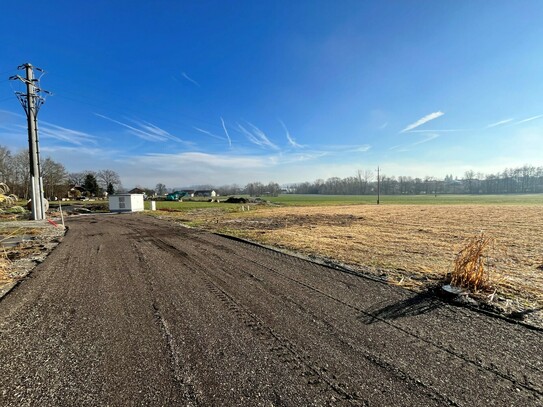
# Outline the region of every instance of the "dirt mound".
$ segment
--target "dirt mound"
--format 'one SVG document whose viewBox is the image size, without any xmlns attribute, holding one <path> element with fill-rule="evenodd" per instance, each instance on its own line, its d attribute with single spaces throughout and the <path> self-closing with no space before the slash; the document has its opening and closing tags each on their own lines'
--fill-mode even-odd
<svg viewBox="0 0 543 407">
<path fill-rule="evenodd" d="M 227 203 L 240 204 L 244 204 L 249 202 L 246 198 L 240 197 L 230 197 L 224 201 L 223 202 Z"/>
</svg>

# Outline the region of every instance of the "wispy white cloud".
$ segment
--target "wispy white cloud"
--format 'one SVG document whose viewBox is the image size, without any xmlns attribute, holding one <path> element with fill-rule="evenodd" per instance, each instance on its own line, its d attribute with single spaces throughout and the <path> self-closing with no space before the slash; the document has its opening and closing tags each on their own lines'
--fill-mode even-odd
<svg viewBox="0 0 543 407">
<path fill-rule="evenodd" d="M 366 145 L 361 145 L 357 147 L 350 151 L 359 152 L 366 152 L 370 150 L 371 149 L 371 145 L 365 144 Z"/>
<path fill-rule="evenodd" d="M 430 141 L 435 139 L 439 137 L 439 134 L 428 134 L 423 137 L 426 137 L 416 142 L 411 144 L 411 146 L 414 146 L 422 144 Z"/>
<path fill-rule="evenodd" d="M 397 152 L 407 152 L 412 151 L 411 149 L 404 145 L 397 145 L 390 148 L 389 149 L 389 150 Z"/>
<path fill-rule="evenodd" d="M 244 134 L 249 141 L 254 144 L 261 147 L 266 148 L 270 148 L 275 150 L 279 150 L 279 147 L 269 140 L 269 139 L 264 132 L 254 125 L 248 122 L 246 123 L 251 127 L 248 129 L 238 123 L 238 127 L 242 134 Z"/>
<path fill-rule="evenodd" d="M 380 131 L 381 130 L 385 129 L 388 125 L 388 122 L 387 122 L 383 123 L 383 124 L 379 126 Z"/>
<path fill-rule="evenodd" d="M 409 133 L 431 133 L 456 132 L 466 132 L 471 131 L 473 130 L 467 129 L 429 129 L 425 130 L 421 129 L 416 129 L 418 130 L 410 130 Z"/>
<path fill-rule="evenodd" d="M 291 136 L 289 131 L 283 121 L 279 120 L 280 124 L 281 124 L 285 131 L 288 142 L 291 147 L 298 148 L 302 148 L 305 146 L 301 146 L 303 145 L 297 143 L 293 137 Z"/>
<path fill-rule="evenodd" d="M 232 142 L 229 134 L 226 128 L 226 126 L 223 118 L 221 117 L 220 117 L 223 129 L 227 139 L 230 149 L 232 146 Z"/>
<path fill-rule="evenodd" d="M 196 81 L 190 77 L 189 76 L 189 75 L 184 72 L 182 72 L 182 76 L 187 80 L 197 86 L 200 87 L 200 84 Z"/>
<path fill-rule="evenodd" d="M 427 115 L 413 123 L 404 128 L 400 133 L 404 133 L 412 130 L 430 121 L 438 118 L 445 114 L 444 113 L 440 111 L 439 111 Z"/>
<path fill-rule="evenodd" d="M 198 169 L 198 173 L 210 173 L 217 177 L 217 174 L 230 171 L 245 172 L 267 170 L 272 167 L 298 163 L 315 160 L 326 155 L 326 152 L 313 152 L 289 154 L 276 153 L 256 156 L 252 155 L 234 154 L 219 154 L 199 152 L 185 152 L 176 154 L 156 153 L 151 153 L 136 157 L 123 158 L 118 161 L 128 164 L 133 164 L 134 162 L 143 163 L 145 168 L 150 166 L 161 172 L 177 172 L 181 168 L 185 168 Z"/>
<path fill-rule="evenodd" d="M 81 146 L 85 144 L 97 144 L 96 137 L 84 132 L 67 128 L 43 121 L 40 121 L 39 132 L 40 136 L 45 138 L 49 138 L 69 143 L 74 145 Z"/>
<path fill-rule="evenodd" d="M 513 118 L 509 118 L 509 119 L 502 120 L 488 125 L 486 128 L 491 128 L 495 127 L 512 122 L 514 120 Z"/>
<path fill-rule="evenodd" d="M 198 152 L 187 152 L 176 154 L 148 154 L 140 158 L 141 161 L 156 164 L 157 168 L 177 170 L 181 162 L 185 165 L 196 164 L 202 164 L 209 167 L 226 167 L 231 166 L 240 169 L 263 168 L 269 165 L 269 161 L 261 157 L 220 154 L 213 154 Z"/>
<path fill-rule="evenodd" d="M 294 162 L 309 161 L 315 160 L 328 155 L 330 154 L 326 151 L 314 151 L 312 152 L 308 152 L 293 154 L 291 157 L 290 162 Z"/>
<path fill-rule="evenodd" d="M 4 115 L 20 117 L 26 117 L 21 113 L 14 113 L 14 112 L 2 109 L 0 109 L 0 115 Z"/>
<path fill-rule="evenodd" d="M 516 125 L 531 121 L 538 119 L 542 117 L 543 117 L 543 114 L 539 115 L 538 115 L 525 119 L 519 121 L 514 123 L 514 125 Z"/>
<path fill-rule="evenodd" d="M 416 142 L 405 145 L 405 144 L 396 145 L 394 146 L 389 148 L 389 150 L 397 152 L 407 152 L 412 151 L 412 147 L 414 147 L 418 145 L 426 143 L 439 137 L 440 135 L 436 133 L 431 133 L 433 134 L 425 134 L 421 140 L 416 141 Z"/>
<path fill-rule="evenodd" d="M 221 140 L 225 140 L 224 138 L 216 135 L 206 130 L 196 127 L 193 126 L 193 130 L 194 129 L 202 133 L 210 136 L 211 137 Z"/>
<path fill-rule="evenodd" d="M 56 147 L 48 146 L 44 146 L 40 148 L 41 152 L 46 153 L 53 153 L 63 155 L 67 153 L 75 156 L 80 158 L 85 155 L 91 157 L 103 157 L 111 154 L 111 150 L 94 147 L 68 146 L 61 147 L 55 146 Z"/>
<path fill-rule="evenodd" d="M 52 139 L 77 146 L 81 146 L 91 144 L 97 144 L 97 140 L 95 136 L 85 132 L 61 126 L 41 120 L 39 121 L 38 132 L 39 137 L 45 139 Z M 0 129 L 8 130 L 6 133 L 18 134 L 23 132 L 26 136 L 27 130 L 26 122 L 24 125 L 19 123 L 9 122 L 0 124 Z M 0 114 L 5 113 L 18 117 L 23 118 L 25 116 L 5 111 L 0 111 Z"/>
<path fill-rule="evenodd" d="M 126 128 L 129 129 L 129 133 L 134 135 L 146 141 L 159 142 L 173 141 L 186 144 L 192 144 L 172 135 L 165 130 L 153 124 L 144 121 L 130 120 L 135 125 L 131 125 L 98 113 L 93 113 L 97 116 Z"/>
<path fill-rule="evenodd" d="M 151 123 L 144 121 L 139 121 L 133 120 L 133 122 L 149 134 L 153 135 L 159 138 L 161 138 L 165 141 L 170 140 L 178 142 L 184 142 L 177 137 L 172 135 L 165 130 Z"/>
<path fill-rule="evenodd" d="M 367 144 L 364 144 L 360 145 L 329 145 L 325 146 L 326 150 L 331 151 L 344 153 L 345 152 L 366 152 L 370 150 L 371 149 L 371 145 Z"/>
</svg>

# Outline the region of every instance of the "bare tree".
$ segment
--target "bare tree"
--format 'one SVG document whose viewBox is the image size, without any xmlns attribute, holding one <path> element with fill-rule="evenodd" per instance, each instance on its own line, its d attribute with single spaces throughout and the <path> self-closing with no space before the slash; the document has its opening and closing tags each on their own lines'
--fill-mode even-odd
<svg viewBox="0 0 543 407">
<path fill-rule="evenodd" d="M 165 184 L 159 183 L 155 186 L 155 191 L 157 195 L 162 196 L 167 194 L 167 189 Z"/>
<path fill-rule="evenodd" d="M 9 167 L 11 162 L 12 156 L 11 158 L 11 153 L 8 148 L 1 146 L 0 147 L 0 182 L 10 183 L 9 182 L 10 173 L 10 169 Z"/>
<path fill-rule="evenodd" d="M 474 187 L 475 172 L 473 170 L 469 170 L 465 172 L 464 176 L 464 180 L 467 187 L 468 193 L 471 194 L 473 193 Z"/>
<path fill-rule="evenodd" d="M 46 158 L 42 163 L 41 167 L 42 171 L 42 178 L 43 180 L 45 197 L 49 199 L 53 199 L 56 197 L 66 195 L 68 190 L 67 183 L 68 185 L 68 178 L 67 173 L 63 165 L 54 161 L 50 158 Z"/>
<path fill-rule="evenodd" d="M 271 182 L 264 188 L 266 189 L 265 193 L 269 194 L 272 196 L 278 196 L 281 191 L 281 187 L 277 183 L 273 182 Z"/>
<path fill-rule="evenodd" d="M 101 170 L 96 173 L 96 178 L 102 189 L 106 190 L 110 183 L 114 188 L 116 190 L 120 189 L 122 185 L 121 184 L 120 176 L 114 170 L 106 169 L 105 170 Z"/>
<path fill-rule="evenodd" d="M 68 180 L 69 184 L 81 186 L 85 182 L 86 172 L 74 172 L 68 174 Z"/>
<path fill-rule="evenodd" d="M 361 194 L 366 194 L 368 190 L 369 183 L 374 179 L 374 172 L 370 170 L 358 170 L 357 172 L 358 180 L 361 186 Z"/>
</svg>

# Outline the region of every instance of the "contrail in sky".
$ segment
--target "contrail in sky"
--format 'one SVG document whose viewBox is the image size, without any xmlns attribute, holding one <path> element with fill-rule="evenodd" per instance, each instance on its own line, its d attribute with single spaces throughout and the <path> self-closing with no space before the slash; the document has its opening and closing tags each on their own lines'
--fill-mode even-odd
<svg viewBox="0 0 543 407">
<path fill-rule="evenodd" d="M 524 119 L 513 124 L 515 124 L 515 125 L 538 119 L 542 117 L 543 117 L 543 115 L 536 115 L 538 116 L 529 117 L 531 118 Z"/>
<path fill-rule="evenodd" d="M 182 76 L 189 81 L 199 87 L 200 87 L 200 84 L 190 77 L 184 72 L 182 72 Z"/>
<path fill-rule="evenodd" d="M 280 120 L 279 120 L 286 133 L 286 135 L 289 145 L 296 148 L 302 148 L 303 146 L 297 143 L 291 136 L 285 124 Z"/>
<path fill-rule="evenodd" d="M 229 147 L 232 147 L 232 144 L 231 139 L 226 128 L 225 123 L 222 117 L 220 117 L 222 124 L 223 129 L 227 138 L 229 145 Z"/>
<path fill-rule="evenodd" d="M 225 139 L 212 133 L 208 131 L 197 127 L 192 127 L 196 130 L 200 132 L 208 135 L 212 137 L 220 140 L 224 140 Z"/>
<path fill-rule="evenodd" d="M 415 122 L 409 125 L 400 132 L 401 133 L 407 132 L 416 128 L 424 124 L 441 116 L 445 114 L 444 113 L 440 111 L 439 111 L 427 115 Z"/>
<path fill-rule="evenodd" d="M 491 128 L 505 124 L 510 122 L 514 120 L 513 118 L 509 118 L 511 119 L 507 119 L 496 122 L 491 124 L 487 126 L 487 128 Z"/>
<path fill-rule="evenodd" d="M 423 139 L 411 144 L 411 146 L 414 146 L 422 144 L 430 141 L 435 139 L 439 137 L 439 134 L 427 134 L 424 139 Z"/>
<path fill-rule="evenodd" d="M 254 144 L 264 148 L 268 147 L 276 150 L 280 149 L 268 139 L 264 132 L 257 127 L 252 124 L 248 122 L 246 123 L 252 128 L 252 132 L 247 129 L 238 123 L 238 127 L 242 133 L 246 135 L 247 139 Z"/>
<path fill-rule="evenodd" d="M 97 116 L 112 122 L 129 129 L 131 133 L 142 139 L 149 141 L 165 141 L 170 140 L 178 142 L 187 143 L 177 137 L 172 135 L 166 131 L 150 123 L 146 122 L 140 122 L 132 120 L 140 129 L 130 125 L 98 113 L 93 113 Z"/>
</svg>

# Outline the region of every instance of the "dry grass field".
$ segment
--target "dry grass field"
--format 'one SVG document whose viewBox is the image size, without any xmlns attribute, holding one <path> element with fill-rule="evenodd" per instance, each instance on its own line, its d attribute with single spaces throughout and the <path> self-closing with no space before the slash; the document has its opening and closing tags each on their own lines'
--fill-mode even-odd
<svg viewBox="0 0 543 407">
<path fill-rule="evenodd" d="M 525 307 L 536 308 L 543 307 L 543 205 L 347 205 L 343 206 L 310 206 L 264 207 L 249 211 L 228 213 L 210 210 L 192 210 L 182 215 L 193 223 L 207 229 L 245 238 L 265 244 L 290 250 L 310 256 L 322 257 L 373 273 L 386 278 L 392 283 L 416 288 L 441 279 L 452 270 L 455 257 L 467 239 L 482 232 L 496 241 L 489 263 L 493 271 L 491 277 L 499 295 Z"/>
</svg>

